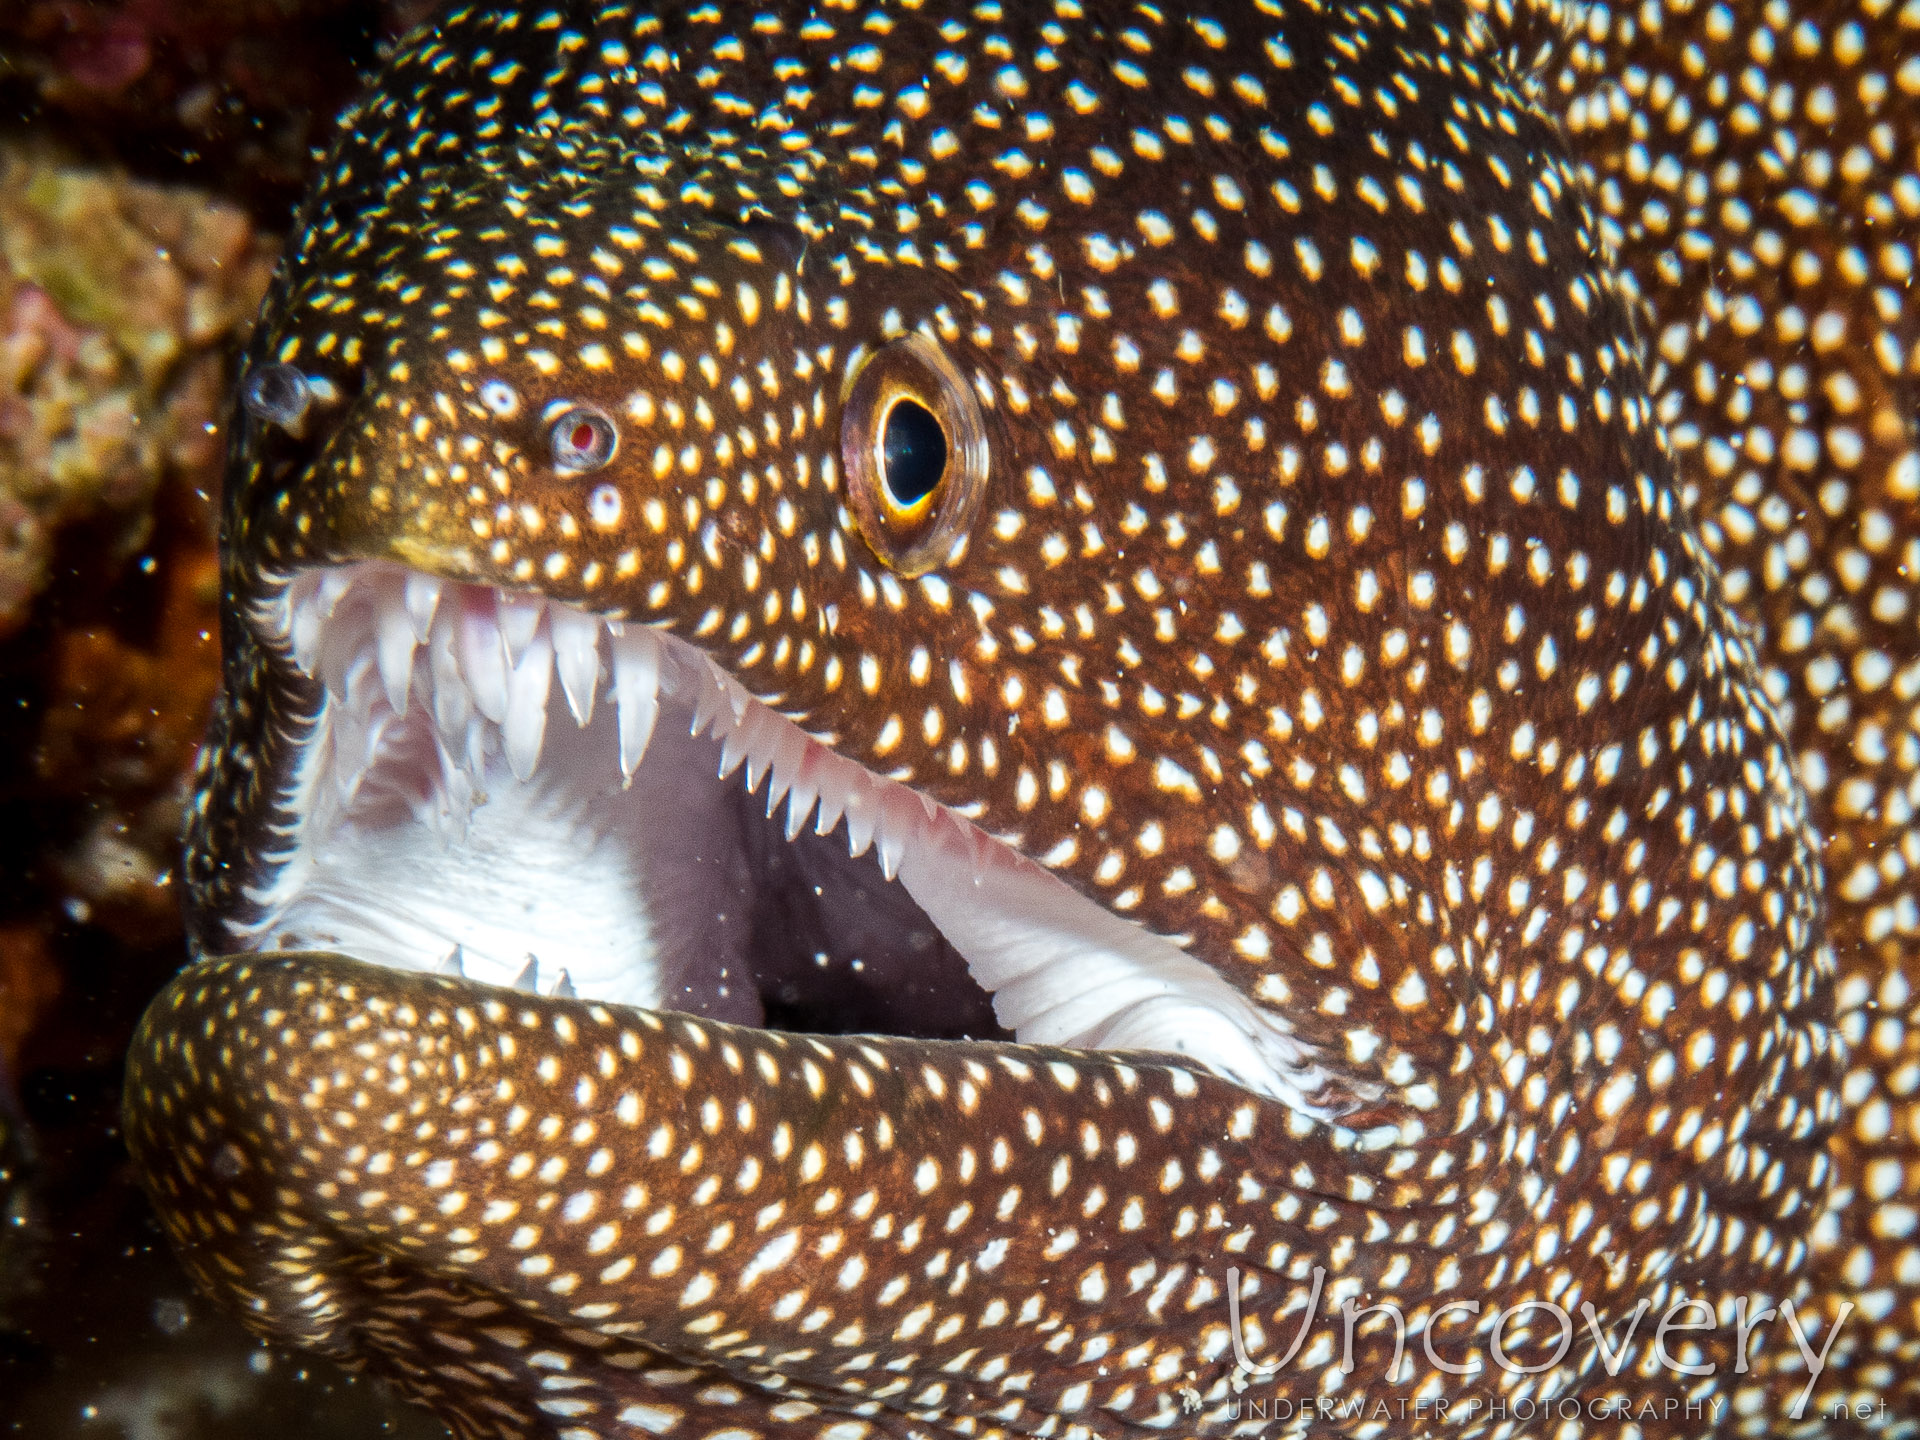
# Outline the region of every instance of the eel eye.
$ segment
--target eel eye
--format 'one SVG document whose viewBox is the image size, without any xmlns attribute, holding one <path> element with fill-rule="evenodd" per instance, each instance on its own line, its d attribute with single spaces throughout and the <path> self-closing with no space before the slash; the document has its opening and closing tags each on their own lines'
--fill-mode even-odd
<svg viewBox="0 0 1920 1440">
<path fill-rule="evenodd" d="M 552 420 L 549 433 L 554 468 L 562 474 L 579 474 L 601 469 L 613 459 L 618 447 L 618 431 L 611 419 L 597 409 L 577 404 L 566 408 Z"/>
<path fill-rule="evenodd" d="M 846 385 L 840 445 L 855 518 L 862 536 L 878 558 L 892 570 L 913 577 L 955 557 L 983 500 L 988 458 L 986 431 L 975 396 L 939 345 L 921 334 L 911 334 L 882 346 L 860 362 Z"/>
<path fill-rule="evenodd" d="M 299 426 L 315 396 L 307 377 L 291 365 L 277 362 L 253 367 L 242 382 L 239 399 L 244 410 L 256 420 L 290 430 Z"/>
</svg>

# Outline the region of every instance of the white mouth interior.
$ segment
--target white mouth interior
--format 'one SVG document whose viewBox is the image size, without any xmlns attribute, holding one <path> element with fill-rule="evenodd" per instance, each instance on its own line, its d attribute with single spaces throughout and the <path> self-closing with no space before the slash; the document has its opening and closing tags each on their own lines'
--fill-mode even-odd
<svg viewBox="0 0 1920 1440">
<path fill-rule="evenodd" d="M 872 850 L 966 963 L 1002 1025 L 1023 1043 L 1180 1053 L 1234 1081 L 1322 1119 L 1330 1074 L 1284 1024 L 1179 946 L 1100 906 L 953 811 L 834 752 L 751 695 L 699 649 L 666 633 L 528 596 L 436 579 L 387 561 L 297 573 L 253 618 L 263 637 L 324 684 L 324 699 L 283 793 L 283 843 L 249 891 L 261 912 L 234 935 L 245 947 L 326 948 L 390 967 L 460 973 L 478 981 L 653 1008 L 699 1009 L 726 1019 L 754 1013 L 744 925 L 755 876 L 744 857 L 714 837 L 742 770 L 747 791 L 766 785 L 766 814 L 785 814 L 785 836 L 842 830 L 853 856 Z"/>
</svg>

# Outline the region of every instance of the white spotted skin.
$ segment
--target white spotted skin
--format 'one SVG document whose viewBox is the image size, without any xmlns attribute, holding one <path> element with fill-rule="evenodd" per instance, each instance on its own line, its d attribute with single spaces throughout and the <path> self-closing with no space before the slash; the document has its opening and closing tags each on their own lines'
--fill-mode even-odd
<svg viewBox="0 0 1920 1440">
<path fill-rule="evenodd" d="M 1920 12 L 1885 3 L 1471 14 L 1458 6 L 1253 4 L 1190 12 L 1058 3 L 1026 10 L 700 8 L 669 17 L 583 4 L 514 22 L 464 10 L 403 47 L 326 169 L 252 355 L 332 371 L 351 404 L 299 464 L 252 440 L 235 449 L 228 529 L 233 615 L 297 567 L 380 557 L 668 628 L 837 751 L 953 807 L 1113 910 L 1173 937 L 1291 1025 L 1367 1105 L 1333 1124 L 1146 1061 L 888 1039 L 814 1041 L 482 990 L 315 957 L 209 962 L 163 995 L 135 1052 L 130 1133 L 188 1264 L 262 1328 L 389 1374 L 467 1435 L 976 1433 L 1186 1432 L 1179 1387 L 1226 1405 L 1225 1267 L 1258 1277 L 1248 1311 L 1270 1343 L 1318 1264 L 1338 1299 L 1590 1303 L 1607 1319 L 1690 1295 L 1858 1307 L 1808 1408 L 1886 1398 L 1878 1419 L 1809 1422 L 1808 1435 L 1890 1432 L 1920 1416 L 1913 929 L 1911 560 L 1920 477 L 1911 267 L 1920 217 Z M 987 497 L 962 550 L 927 579 L 894 576 L 856 529 L 836 469 L 843 362 L 901 330 L 926 333 L 976 385 L 992 446 Z M 312 693 L 238 623 L 188 844 L 196 931 L 217 938 L 269 851 L 275 774 Z M 1743 1374 L 1720 1347 L 1713 1422 L 1578 1421 L 1563 1434 L 1769 1433 L 1803 1381 L 1773 1345 Z M 1670 1392 L 1648 1361 L 1596 1382 L 1585 1332 L 1562 1368 L 1494 1383 L 1416 1366 L 1394 1395 L 1535 1388 L 1637 1398 Z M 593 402 L 622 425 L 618 458 L 586 482 L 545 464 L 538 420 L 558 400 Z M 1338 1357 L 1311 1343 L 1264 1395 L 1320 1394 Z M 501 1326 L 571 1358 L 556 1388 L 486 1337 Z M 1341 1390 L 1377 1394 L 1391 1338 L 1371 1335 Z M 500 1372 L 430 1350 L 414 1310 Z"/>
<path fill-rule="evenodd" d="M 1817 1230 L 1863 1313 L 1847 1342 L 1863 1354 L 1914 1354 L 1920 1116 L 1912 1100 L 1920 1059 L 1914 936 L 1920 932 L 1914 703 L 1920 684 L 1913 587 L 1920 551 L 1920 312 L 1910 287 L 1920 227 L 1920 10 L 1829 4 L 1777 8 L 1698 6 L 1656 44 L 1618 22 L 1595 24 L 1558 74 L 1568 124 L 1601 201 L 1601 232 L 1644 301 L 1653 385 L 1701 537 L 1721 568 L 1726 596 L 1753 622 L 1767 690 L 1777 703 L 1822 837 L 1830 942 L 1837 956 L 1837 1026 L 1851 1051 L 1842 1088 L 1848 1116 L 1831 1143 L 1846 1200 L 1834 1225 Z M 1700 76 L 1678 87 L 1633 78 L 1658 50 L 1682 57 Z M 1862 1361 L 1858 1389 L 1901 1393 L 1912 1361 Z"/>
</svg>

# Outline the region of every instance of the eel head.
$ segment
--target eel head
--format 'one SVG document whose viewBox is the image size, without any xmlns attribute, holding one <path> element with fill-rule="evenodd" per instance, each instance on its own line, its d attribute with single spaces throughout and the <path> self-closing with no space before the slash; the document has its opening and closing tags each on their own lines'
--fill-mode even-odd
<svg viewBox="0 0 1920 1440">
<path fill-rule="evenodd" d="M 1530 1376 L 1495 1368 L 1500 1339 L 1450 1298 L 1591 1304 L 1606 1324 L 1664 1296 L 1804 1293 L 1802 1225 L 1827 1186 L 1831 999 L 1805 807 L 1743 632 L 1682 517 L 1629 323 L 1562 145 L 1521 68 L 1465 8 L 1226 5 L 1215 16 L 1059 0 L 1047 9 L 564 5 L 456 11 L 401 46 L 327 159 L 244 366 L 226 495 L 227 683 L 199 775 L 186 872 L 199 962 L 155 1002 L 133 1057 L 129 1135 L 188 1265 L 260 1328 L 389 1375 L 466 1435 L 1119 1431 L 1222 1413 L 1235 1394 L 1228 1267 L 1258 1356 L 1319 1303 L 1390 1301 L 1479 1382 L 1408 1352 L 1417 1385 L 1565 1388 L 1594 1354 L 1585 1334 Z M 1274 1384 L 1310 1399 L 1339 1368 L 1324 1325 Z M 1385 1324 L 1363 1327 L 1350 1386 L 1388 1392 Z"/>
</svg>

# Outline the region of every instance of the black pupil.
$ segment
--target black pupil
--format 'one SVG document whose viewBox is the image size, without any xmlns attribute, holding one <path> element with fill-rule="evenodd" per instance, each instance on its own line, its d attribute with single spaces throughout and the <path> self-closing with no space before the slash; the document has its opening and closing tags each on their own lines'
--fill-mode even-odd
<svg viewBox="0 0 1920 1440">
<path fill-rule="evenodd" d="M 944 431 L 930 410 L 910 399 L 901 399 L 892 406 L 886 417 L 882 454 L 885 484 L 896 506 L 908 509 L 931 493 L 939 484 L 947 466 L 948 450 Z"/>
</svg>

